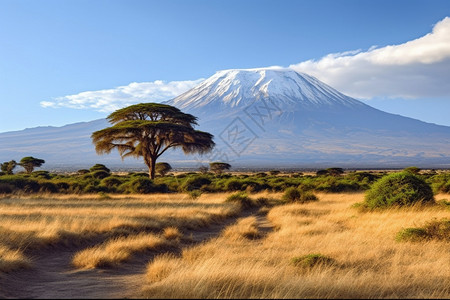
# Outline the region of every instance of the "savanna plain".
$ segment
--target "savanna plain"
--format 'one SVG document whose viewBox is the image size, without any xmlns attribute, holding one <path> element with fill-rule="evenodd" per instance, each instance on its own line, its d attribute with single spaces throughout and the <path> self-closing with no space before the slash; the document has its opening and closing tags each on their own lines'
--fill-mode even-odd
<svg viewBox="0 0 450 300">
<path fill-rule="evenodd" d="M 166 192 L 132 193 L 105 191 L 83 193 L 36 191 L 31 193 L 17 192 L 10 178 L 8 190 L 0 196 L 0 297 L 5 298 L 450 298 L 450 214 L 449 173 L 425 174 L 415 170 L 415 174 L 403 175 L 402 180 L 410 175 L 419 178 L 433 187 L 433 202 L 375 207 L 367 200 L 367 195 L 381 179 L 390 175 L 384 173 L 356 172 L 345 174 L 250 174 L 241 175 L 219 174 L 195 174 L 167 175 L 154 181 L 160 185 L 164 181 L 169 188 Z M 48 179 L 35 179 L 43 186 L 52 180 Z M 178 176 L 177 187 L 170 184 Z"/>
</svg>

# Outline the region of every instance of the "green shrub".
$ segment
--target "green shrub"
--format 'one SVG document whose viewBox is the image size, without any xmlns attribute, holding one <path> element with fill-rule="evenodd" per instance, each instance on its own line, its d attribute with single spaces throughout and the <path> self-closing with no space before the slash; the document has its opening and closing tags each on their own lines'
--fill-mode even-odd
<svg viewBox="0 0 450 300">
<path fill-rule="evenodd" d="M 52 182 L 40 182 L 40 187 L 39 191 L 45 193 L 55 193 L 59 192 L 59 190 L 57 186 Z"/>
<path fill-rule="evenodd" d="M 301 194 L 300 202 L 303 203 L 313 201 L 318 201 L 317 195 L 316 197 L 312 192 L 308 191 L 303 191 Z"/>
<path fill-rule="evenodd" d="M 383 177 L 372 185 L 371 189 L 366 192 L 365 199 L 365 204 L 370 208 L 397 206 L 408 206 L 418 204 L 434 203 L 434 196 L 431 188 L 425 181 L 414 175 L 408 172 L 401 172 L 387 175 Z"/>
<path fill-rule="evenodd" d="M 67 192 L 68 192 L 70 188 L 70 184 L 66 182 L 62 181 L 55 181 L 54 183 L 56 186 L 58 190 L 58 192 L 62 193 Z"/>
<path fill-rule="evenodd" d="M 254 206 L 252 201 L 251 200 L 245 192 L 240 192 L 229 195 L 226 199 L 226 202 L 236 202 L 240 204 L 242 208 L 249 208 L 253 206 Z"/>
<path fill-rule="evenodd" d="M 428 239 L 428 234 L 426 230 L 422 228 L 406 228 L 397 233 L 396 237 L 396 241 L 419 241 L 424 239 Z"/>
<path fill-rule="evenodd" d="M 110 176 L 110 173 L 103 170 L 99 170 L 89 173 L 91 174 L 93 178 L 102 179 Z"/>
<path fill-rule="evenodd" d="M 285 192 L 282 197 L 282 200 L 289 203 L 294 202 L 303 203 L 311 201 L 317 201 L 318 199 L 312 192 L 308 191 L 303 191 L 298 188 L 292 187 L 290 187 L 285 190 Z"/>
<path fill-rule="evenodd" d="M 225 187 L 226 191 L 241 191 L 242 189 L 243 183 L 241 180 L 235 179 L 231 179 L 226 182 Z"/>
<path fill-rule="evenodd" d="M 441 220 L 433 220 L 426 223 L 423 227 L 411 228 L 407 228 L 402 230 L 397 234 L 395 239 L 398 241 L 408 241 L 417 242 L 417 241 L 433 239 L 450 241 L 450 220 L 445 218 Z"/>
<path fill-rule="evenodd" d="M 107 188 L 103 186 L 99 186 L 93 182 L 86 185 L 82 188 L 82 192 L 85 193 L 94 193 L 103 192 L 107 192 Z"/>
<path fill-rule="evenodd" d="M 286 202 L 296 202 L 300 200 L 301 194 L 299 189 L 294 187 L 290 187 L 286 189 L 282 197 L 282 200 Z"/>
<path fill-rule="evenodd" d="M 270 189 L 270 187 L 269 185 L 264 183 L 260 183 L 256 181 L 249 180 L 245 180 L 244 183 L 243 187 L 245 187 L 245 191 L 249 193 L 256 193 L 261 191 L 265 189 Z"/>
<path fill-rule="evenodd" d="M 420 174 L 418 173 L 422 170 L 421 169 L 415 166 L 412 166 L 408 167 L 404 169 L 403 170 L 403 171 L 408 172 L 415 175 Z"/>
<path fill-rule="evenodd" d="M 445 218 L 441 220 L 433 220 L 425 224 L 424 227 L 428 234 L 432 239 L 445 240 L 450 241 L 450 219 Z"/>
<path fill-rule="evenodd" d="M 38 192 L 40 188 L 40 185 L 37 180 L 31 178 L 30 179 L 28 175 L 5 175 L 0 178 L 0 183 L 8 184 L 9 185 L 13 187 L 13 191 L 23 192 L 24 193 L 31 193 Z"/>
<path fill-rule="evenodd" d="M 51 176 L 49 172 L 47 171 L 35 171 L 31 173 L 31 176 L 36 178 L 49 179 L 51 178 Z"/>
<path fill-rule="evenodd" d="M 128 193 L 134 193 L 145 194 L 149 193 L 166 192 L 168 191 L 167 185 L 163 184 L 156 185 L 153 181 L 148 178 L 138 177 L 137 177 L 125 183 L 120 186 L 121 190 Z"/>
<path fill-rule="evenodd" d="M 110 173 L 110 169 L 105 166 L 106 165 L 100 164 L 96 164 L 90 168 L 89 171 L 93 173 L 93 172 L 100 171 L 105 171 L 106 173 Z"/>
<path fill-rule="evenodd" d="M 0 194 L 9 194 L 13 192 L 14 188 L 11 184 L 5 183 L 0 183 Z"/>
<path fill-rule="evenodd" d="M 192 200 L 196 200 L 201 196 L 202 192 L 199 190 L 192 190 L 194 191 L 189 191 L 188 194 Z"/>
<path fill-rule="evenodd" d="M 305 268 L 310 268 L 321 265 L 332 265 L 336 263 L 336 261 L 332 258 L 325 256 L 321 254 L 309 254 L 304 256 L 296 257 L 292 258 L 291 261 L 295 266 L 297 266 Z"/>
<path fill-rule="evenodd" d="M 117 187 L 123 183 L 124 182 L 117 177 L 115 176 L 109 176 L 104 178 L 103 178 L 100 183 L 100 184 L 109 188 L 113 188 Z"/>
<path fill-rule="evenodd" d="M 137 172 L 135 173 L 130 173 L 129 176 L 134 178 L 135 177 L 140 177 L 149 178 L 149 173 L 141 172 Z"/>
<path fill-rule="evenodd" d="M 182 191 L 190 191 L 194 190 L 199 189 L 202 187 L 211 183 L 210 179 L 204 175 L 195 175 L 191 177 L 189 177 L 185 180 L 181 186 Z"/>
<path fill-rule="evenodd" d="M 100 199 L 105 200 L 109 200 L 113 198 L 106 193 L 102 191 L 101 191 L 97 193 L 99 194 L 98 195 Z"/>
<path fill-rule="evenodd" d="M 445 193 L 450 193 L 450 173 L 443 173 L 441 174 L 437 174 L 429 178 L 428 182 L 430 182 L 433 190 L 436 193 L 440 193 L 438 192 Z"/>
</svg>

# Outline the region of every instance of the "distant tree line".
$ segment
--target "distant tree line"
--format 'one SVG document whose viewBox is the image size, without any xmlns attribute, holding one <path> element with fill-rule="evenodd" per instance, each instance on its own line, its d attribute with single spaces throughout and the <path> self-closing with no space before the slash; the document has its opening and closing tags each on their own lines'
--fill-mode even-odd
<svg viewBox="0 0 450 300">
<path fill-rule="evenodd" d="M 20 166 L 24 168 L 25 172 L 29 174 L 33 172 L 36 167 L 38 167 L 42 166 L 45 162 L 45 160 L 32 157 L 33 156 L 28 156 L 22 158 L 18 164 L 15 160 L 13 160 L 0 164 L 0 170 L 5 174 L 9 175 L 13 174 L 13 170 L 17 167 L 15 166 Z"/>
</svg>

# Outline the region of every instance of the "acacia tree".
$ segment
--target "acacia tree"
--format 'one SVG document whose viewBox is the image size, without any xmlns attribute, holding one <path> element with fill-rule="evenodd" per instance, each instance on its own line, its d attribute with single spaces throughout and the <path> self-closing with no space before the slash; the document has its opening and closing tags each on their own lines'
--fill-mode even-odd
<svg viewBox="0 0 450 300">
<path fill-rule="evenodd" d="M 221 162 L 211 162 L 210 164 L 209 162 L 210 168 L 210 170 L 219 175 L 220 174 L 225 170 L 229 170 L 231 167 L 231 165 L 227 163 Z"/>
<path fill-rule="evenodd" d="M 154 180 L 155 174 L 156 160 L 166 151 L 170 148 L 181 148 L 185 154 L 199 153 L 202 154 L 210 151 L 215 145 L 212 134 L 194 129 L 194 125 L 198 125 L 196 116 L 181 112 L 178 108 L 168 105 L 156 103 L 141 103 L 120 109 L 110 114 L 107 118 L 113 126 L 94 132 L 91 136 L 98 154 L 109 153 L 116 148 L 123 159 L 128 156 L 137 157 L 143 157 L 145 163 L 149 169 L 149 177 Z"/>
<path fill-rule="evenodd" d="M 39 167 L 46 162 L 45 161 L 45 160 L 32 157 L 33 156 L 27 156 L 29 157 L 25 157 L 20 160 L 19 165 L 23 167 L 25 169 L 26 173 L 32 173 L 35 167 Z"/>
<path fill-rule="evenodd" d="M 0 170 L 3 172 L 4 172 L 9 175 L 13 174 L 13 169 L 17 166 L 17 162 L 14 160 L 10 160 L 12 161 L 2 163 L 0 166 Z"/>
</svg>

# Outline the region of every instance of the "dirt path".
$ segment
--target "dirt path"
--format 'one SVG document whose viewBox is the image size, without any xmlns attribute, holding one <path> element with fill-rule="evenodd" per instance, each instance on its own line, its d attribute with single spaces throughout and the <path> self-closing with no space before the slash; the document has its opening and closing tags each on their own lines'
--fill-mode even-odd
<svg viewBox="0 0 450 300">
<path fill-rule="evenodd" d="M 33 257 L 33 268 L 12 273 L 0 279 L 0 284 L 2 297 L 8 298 L 63 299 L 71 299 L 75 298 L 84 299 L 99 298 L 103 299 L 132 298 L 138 294 L 144 282 L 145 267 L 149 261 L 159 253 L 151 251 L 137 255 L 130 261 L 114 269 L 102 269 L 80 270 L 74 269 L 70 264 L 73 256 L 76 252 L 87 247 L 58 247 L 49 251 L 36 253 Z M 223 223 L 213 225 L 206 228 L 186 233 L 190 236 L 190 242 L 183 244 L 182 247 L 188 247 L 206 241 L 219 235 L 224 228 L 234 223 L 239 219 L 253 215 L 257 217 L 259 230 L 264 233 L 272 231 L 272 226 L 264 215 L 256 214 L 257 210 L 247 210 L 237 216 L 226 219 Z M 181 253 L 181 248 L 173 251 Z"/>
</svg>

